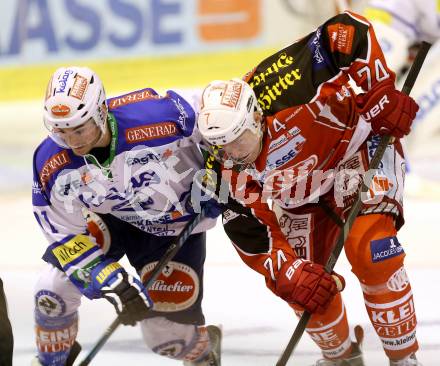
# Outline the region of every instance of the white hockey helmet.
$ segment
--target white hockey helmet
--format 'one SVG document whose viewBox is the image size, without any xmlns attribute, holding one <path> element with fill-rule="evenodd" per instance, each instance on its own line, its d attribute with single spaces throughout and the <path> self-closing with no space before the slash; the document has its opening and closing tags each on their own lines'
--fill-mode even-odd
<svg viewBox="0 0 440 366">
<path fill-rule="evenodd" d="M 107 110 L 106 97 L 102 82 L 96 73 L 86 67 L 63 67 L 56 70 L 48 83 L 44 105 L 44 123 L 51 133 L 54 128 L 70 128 L 79 126 L 92 118 L 97 125 L 104 132 L 106 128 Z"/>
<path fill-rule="evenodd" d="M 255 119 L 255 112 L 262 113 L 253 90 L 247 83 L 239 79 L 234 79 L 226 81 L 214 80 L 205 89 L 203 93 L 201 109 L 198 118 L 198 129 L 205 140 L 210 144 L 216 146 L 224 145 L 232 142 L 240 136 L 245 130 L 250 130 L 258 135 L 262 135 L 260 125 Z"/>
</svg>

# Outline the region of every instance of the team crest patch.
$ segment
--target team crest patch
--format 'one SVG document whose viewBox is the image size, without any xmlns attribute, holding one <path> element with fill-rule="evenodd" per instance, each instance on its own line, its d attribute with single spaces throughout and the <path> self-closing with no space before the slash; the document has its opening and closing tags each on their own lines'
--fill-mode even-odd
<svg viewBox="0 0 440 366">
<path fill-rule="evenodd" d="M 66 305 L 63 299 L 57 294 L 51 291 L 47 290 L 40 290 L 35 296 L 35 300 L 36 308 L 43 314 L 50 317 L 58 317 L 64 315 L 66 310 Z"/>
<path fill-rule="evenodd" d="M 199 280 L 195 271 L 190 267 L 182 263 L 171 261 L 148 289 L 148 292 L 154 304 L 154 311 L 171 312 L 180 311 L 188 308 L 194 304 L 198 297 L 199 291 Z M 151 272 L 154 268 L 157 262 L 153 262 L 148 264 L 142 269 L 141 274 L 142 281 L 145 282 Z"/>
<path fill-rule="evenodd" d="M 382 239 L 370 241 L 370 246 L 372 262 L 376 263 L 405 253 L 403 249 L 396 236 L 392 236 L 394 237 L 389 237 Z"/>
</svg>

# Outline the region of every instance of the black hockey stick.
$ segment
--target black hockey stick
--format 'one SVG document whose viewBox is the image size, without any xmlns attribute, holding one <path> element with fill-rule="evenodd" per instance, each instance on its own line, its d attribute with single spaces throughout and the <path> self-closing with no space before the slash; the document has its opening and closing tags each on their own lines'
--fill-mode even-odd
<svg viewBox="0 0 440 366">
<path fill-rule="evenodd" d="M 169 262 L 177 253 L 191 234 L 193 230 L 205 216 L 204 211 L 202 206 L 202 211 L 191 219 L 186 225 L 183 230 L 177 238 L 175 242 L 171 244 L 161 259 L 156 265 L 147 280 L 143 283 L 145 288 L 148 289 Z M 85 358 L 78 366 L 84 366 L 89 365 L 92 360 L 121 323 L 118 316 L 110 325 Z"/>
<path fill-rule="evenodd" d="M 353 224 L 362 207 L 362 193 L 367 192 L 371 184 L 374 174 L 367 174 L 364 178 L 362 185 L 357 193 L 355 201 L 349 212 L 346 220 L 337 239 L 336 243 L 325 266 L 326 271 L 331 273 L 336 263 Z M 305 311 L 301 317 L 284 351 L 275 366 L 285 366 L 300 340 L 308 322 L 311 316 L 309 312 Z M 413 87 L 426 56 L 432 44 L 426 42 L 422 42 L 421 46 L 413 63 L 403 86 L 402 92 L 408 95 Z M 378 169 L 381 160 L 385 152 L 387 146 L 391 141 L 392 136 L 386 135 L 381 138 L 381 140 L 370 163 L 368 171 L 370 172 Z"/>
</svg>

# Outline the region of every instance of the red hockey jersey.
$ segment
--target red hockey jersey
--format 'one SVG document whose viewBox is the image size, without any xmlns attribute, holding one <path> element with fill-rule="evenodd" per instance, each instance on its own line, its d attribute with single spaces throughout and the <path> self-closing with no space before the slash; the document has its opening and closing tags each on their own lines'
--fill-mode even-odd
<svg viewBox="0 0 440 366">
<path fill-rule="evenodd" d="M 244 77 L 254 90 L 264 114 L 265 126 L 262 151 L 255 163 L 241 171 L 222 169 L 222 173 L 231 183 L 232 196 L 228 201 L 224 219 L 225 230 L 247 264 L 265 276 L 268 287 L 273 290 L 278 273 L 284 262 L 296 256 L 281 232 L 276 217 L 266 203 L 269 198 L 286 209 L 300 207 L 330 190 L 335 182 L 331 173 L 355 153 L 371 132 L 370 125 L 358 116 L 356 106 L 355 93 L 349 84 L 350 77 L 363 91 L 370 90 L 375 84 L 390 78 L 394 80 L 395 74 L 388 68 L 370 23 L 364 18 L 351 12 L 346 12 L 330 19 L 314 32 L 270 56 Z"/>
</svg>

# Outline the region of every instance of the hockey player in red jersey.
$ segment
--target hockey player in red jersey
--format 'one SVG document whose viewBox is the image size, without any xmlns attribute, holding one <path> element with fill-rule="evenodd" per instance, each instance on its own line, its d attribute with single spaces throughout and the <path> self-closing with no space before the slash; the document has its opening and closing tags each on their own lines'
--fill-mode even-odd
<svg viewBox="0 0 440 366">
<path fill-rule="evenodd" d="M 399 139 L 408 133 L 418 108 L 413 99 L 394 88 L 395 75 L 387 66 L 371 25 L 365 18 L 349 11 L 330 19 L 312 33 L 270 56 L 259 64 L 241 80 L 214 81 L 205 88 L 197 126 L 211 150 L 211 160 L 215 169 L 230 186 L 230 195 L 225 199 L 220 182 L 216 193 L 227 208 L 223 216 L 225 230 L 245 263 L 266 277 L 266 285 L 299 313 L 304 309 L 314 314 L 306 330 L 322 351 L 323 357 L 316 365 L 364 365 L 358 342 L 351 342 L 345 306 L 339 293 L 345 284 L 340 276 L 326 274 L 323 267 L 332 248 L 382 134 L 390 134 L 396 138 L 386 151 L 368 194 L 364 195 L 362 212 L 355 222 L 345 245 L 345 252 L 362 287 L 366 309 L 391 365 L 396 366 L 418 365 L 415 354 L 418 349 L 416 337 L 416 319 L 412 291 L 404 266 L 404 251 L 396 235 L 404 221 L 402 203 L 405 163 Z M 364 92 L 357 94 L 348 86 L 350 77 Z M 270 210 L 268 200 L 274 205 Z M 359 339 L 362 332 L 357 328 Z"/>
</svg>

